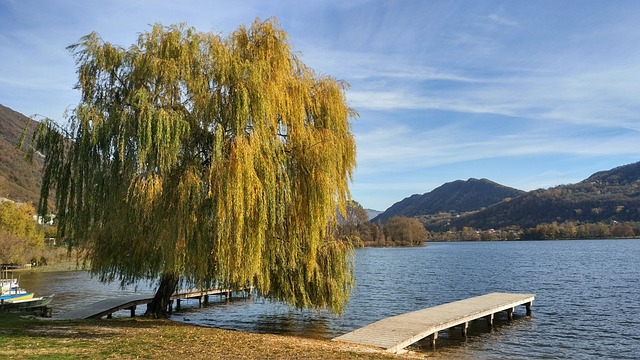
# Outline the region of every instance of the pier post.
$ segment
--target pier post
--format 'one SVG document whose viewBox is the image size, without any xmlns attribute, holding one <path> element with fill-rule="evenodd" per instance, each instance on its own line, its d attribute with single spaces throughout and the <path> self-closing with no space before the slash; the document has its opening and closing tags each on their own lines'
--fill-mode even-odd
<svg viewBox="0 0 640 360">
<path fill-rule="evenodd" d="M 135 317 L 136 305 L 134 305 L 129 308 L 130 310 L 130 314 L 132 318 Z"/>
<path fill-rule="evenodd" d="M 52 316 L 52 307 L 48 306 L 44 306 L 46 307 L 41 308 L 41 316 L 44 317 L 51 318 Z"/>
<path fill-rule="evenodd" d="M 209 295 L 204 295 L 204 300 L 205 304 L 208 304 L 209 302 Z"/>
<path fill-rule="evenodd" d="M 491 314 L 486 316 L 485 318 L 487 321 L 487 323 L 490 328 L 493 327 L 494 321 L 494 315 L 493 313 Z"/>
<path fill-rule="evenodd" d="M 199 299 L 199 307 L 201 308 L 203 307 L 204 297 L 205 296 L 200 296 Z"/>
<path fill-rule="evenodd" d="M 431 347 L 435 348 L 436 344 L 436 340 L 438 337 L 438 333 L 437 331 L 427 337 L 431 340 L 430 341 Z"/>
<path fill-rule="evenodd" d="M 466 337 L 468 332 L 468 322 L 463 322 L 465 323 L 461 324 L 462 334 L 463 337 Z"/>
<path fill-rule="evenodd" d="M 181 308 L 181 299 L 176 299 L 176 311 L 179 311 Z"/>
<path fill-rule="evenodd" d="M 506 310 L 508 319 L 509 321 L 513 320 L 513 318 L 514 308 L 510 308 Z"/>
<path fill-rule="evenodd" d="M 532 309 L 531 311 L 532 303 L 533 302 L 529 302 L 525 304 L 526 310 L 526 314 L 527 316 L 531 316 L 532 314 Z"/>
</svg>

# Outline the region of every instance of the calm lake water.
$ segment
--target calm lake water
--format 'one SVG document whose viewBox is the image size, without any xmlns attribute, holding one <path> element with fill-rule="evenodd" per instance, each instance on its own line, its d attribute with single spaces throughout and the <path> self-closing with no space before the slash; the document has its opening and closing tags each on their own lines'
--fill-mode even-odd
<svg viewBox="0 0 640 360">
<path fill-rule="evenodd" d="M 432 243 L 420 248 L 370 248 L 357 250 L 355 275 L 357 286 L 343 315 L 338 318 L 325 312 L 301 311 L 257 298 L 238 298 L 228 302 L 223 300 L 199 309 L 196 301 L 183 302 L 183 309 L 172 316 L 174 320 L 209 326 L 256 332 L 275 333 L 329 339 L 386 317 L 492 292 L 534 293 L 533 317 L 524 316 L 524 307 L 518 307 L 512 323 L 500 318 L 491 332 L 482 320 L 471 324 L 469 338 L 461 338 L 457 330 L 441 333 L 435 350 L 426 347 L 418 350 L 433 358 L 513 359 L 517 358 L 572 359 L 603 358 L 640 359 L 640 240 L 577 240 L 569 241 L 483 242 Z M 21 284 L 27 289 L 42 294 L 55 293 L 54 316 L 81 304 L 88 304 L 114 295 L 153 292 L 146 284 L 121 290 L 116 284 L 101 284 L 83 272 L 21 274 Z M 127 310 L 121 316 L 129 315 Z"/>
</svg>

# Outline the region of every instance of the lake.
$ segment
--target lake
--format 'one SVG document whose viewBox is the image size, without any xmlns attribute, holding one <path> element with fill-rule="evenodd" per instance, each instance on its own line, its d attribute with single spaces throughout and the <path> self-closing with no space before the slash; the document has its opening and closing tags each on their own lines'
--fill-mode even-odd
<svg viewBox="0 0 640 360">
<path fill-rule="evenodd" d="M 505 317 L 498 319 L 494 329 L 490 330 L 483 321 L 472 322 L 468 338 L 463 338 L 455 331 L 441 333 L 435 350 L 425 347 L 417 350 L 424 351 L 426 356 L 437 358 L 512 359 L 517 358 L 572 359 L 603 358 L 640 359 L 640 240 L 572 240 L 565 241 L 470 242 L 430 243 L 418 248 L 369 248 L 356 250 L 355 274 L 357 285 L 343 315 L 339 317 L 323 312 L 297 310 L 259 298 L 238 298 L 228 302 L 223 300 L 199 309 L 197 301 L 183 302 L 183 309 L 172 316 L 173 320 L 208 326 L 256 332 L 287 334 L 316 338 L 329 339 L 386 317 L 492 292 L 534 293 L 533 316 L 527 318 L 523 307 L 517 307 L 515 321 L 507 322 Z M 83 272 L 61 273 L 23 273 L 20 285 L 39 294 L 55 293 L 54 315 L 78 306 L 122 294 L 153 292 L 146 284 L 120 290 L 117 284 L 101 284 Z M 120 316 L 129 315 L 125 310 Z"/>
</svg>

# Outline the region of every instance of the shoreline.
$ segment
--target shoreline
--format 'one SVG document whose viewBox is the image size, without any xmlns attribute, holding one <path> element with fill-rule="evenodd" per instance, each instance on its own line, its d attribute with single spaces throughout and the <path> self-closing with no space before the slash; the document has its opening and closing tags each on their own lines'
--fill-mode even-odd
<svg viewBox="0 0 640 360">
<path fill-rule="evenodd" d="M 84 268 L 78 263 L 74 260 L 69 260 L 71 261 L 67 261 L 49 265 L 26 267 L 11 269 L 8 271 L 21 272 L 49 272 L 84 271 L 88 271 L 88 268 Z"/>
</svg>

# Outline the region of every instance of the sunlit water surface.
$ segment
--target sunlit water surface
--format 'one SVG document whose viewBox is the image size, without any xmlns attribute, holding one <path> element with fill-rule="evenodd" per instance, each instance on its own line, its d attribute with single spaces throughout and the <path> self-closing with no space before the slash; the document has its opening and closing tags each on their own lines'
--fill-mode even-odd
<svg viewBox="0 0 640 360">
<path fill-rule="evenodd" d="M 472 323 L 469 336 L 463 339 L 456 330 L 441 333 L 435 350 L 426 346 L 418 350 L 437 358 L 512 359 L 517 358 L 572 359 L 601 358 L 640 359 L 640 240 L 586 240 L 580 241 L 485 242 L 431 243 L 419 248 L 369 248 L 356 250 L 355 276 L 357 285 L 342 316 L 334 316 L 325 312 L 297 310 L 261 299 L 236 297 L 230 301 L 213 297 L 210 304 L 200 309 L 197 301 L 183 302 L 183 308 L 172 316 L 173 320 L 208 326 L 256 332 L 286 334 L 324 339 L 329 339 L 386 317 L 492 292 L 536 293 L 532 317 L 525 317 L 523 306 L 517 309 L 515 322 L 499 318 L 493 332 L 481 321 Z M 23 273 L 20 280 L 23 287 L 43 295 L 55 293 L 54 315 L 110 297 L 134 293 L 153 293 L 148 283 L 120 290 L 118 284 L 101 284 L 84 272 Z M 127 316 L 129 312 L 125 311 L 116 315 Z"/>
</svg>

